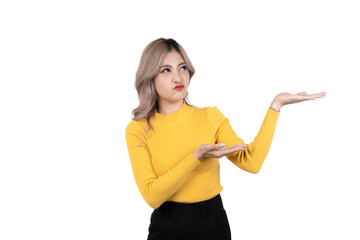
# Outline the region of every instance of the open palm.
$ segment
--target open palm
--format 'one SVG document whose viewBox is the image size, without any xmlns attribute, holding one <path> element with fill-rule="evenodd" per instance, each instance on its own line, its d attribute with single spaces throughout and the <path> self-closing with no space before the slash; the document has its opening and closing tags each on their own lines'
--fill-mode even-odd
<svg viewBox="0 0 360 240">
<path fill-rule="evenodd" d="M 289 104 L 297 103 L 308 100 L 314 100 L 318 98 L 322 98 L 322 97 L 326 96 L 326 92 L 322 92 L 314 94 L 308 94 L 304 91 L 296 94 L 285 93 L 281 93 L 276 96 L 274 100 L 275 101 L 276 101 L 282 106 Z"/>
</svg>

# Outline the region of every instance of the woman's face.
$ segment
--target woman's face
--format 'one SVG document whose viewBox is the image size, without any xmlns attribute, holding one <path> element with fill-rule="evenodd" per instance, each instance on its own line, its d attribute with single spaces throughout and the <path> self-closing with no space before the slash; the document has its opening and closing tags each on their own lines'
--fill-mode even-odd
<svg viewBox="0 0 360 240">
<path fill-rule="evenodd" d="M 177 51 L 173 50 L 171 52 L 167 53 L 159 70 L 159 73 L 155 76 L 154 80 L 155 88 L 157 94 L 157 98 L 159 102 L 176 102 L 184 99 L 187 93 L 189 82 L 190 75 L 186 64 L 184 60 L 180 54 Z M 181 89 L 176 89 L 174 88 L 179 85 L 185 86 Z"/>
</svg>

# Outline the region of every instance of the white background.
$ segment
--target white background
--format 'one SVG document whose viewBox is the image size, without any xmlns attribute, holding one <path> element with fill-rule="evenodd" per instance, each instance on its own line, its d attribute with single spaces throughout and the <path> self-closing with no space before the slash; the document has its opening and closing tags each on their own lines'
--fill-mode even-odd
<svg viewBox="0 0 360 240">
<path fill-rule="evenodd" d="M 131 120 L 131 111 L 139 104 L 134 86 L 135 74 L 142 51 L 148 43 L 159 37 L 174 38 L 184 47 L 196 70 L 189 88 L 190 102 L 198 107 L 217 106 L 229 120 L 235 131 L 247 144 L 256 136 L 271 100 L 280 92 L 298 93 L 303 90 L 312 93 L 326 91 L 328 95 L 322 99 L 284 106 L 281 110 L 271 149 L 260 172 L 253 174 L 242 171 L 224 157 L 220 159 L 223 202 L 229 218 L 233 239 L 360 239 L 359 176 L 359 126 L 360 32 L 360 9 L 357 1 L 322 1 L 316 0 L 290 1 L 202 1 L 113 1 L 0 1 L 0 12 L 0 239 L 146 239 L 152 209 L 143 200 L 136 186 L 132 173 L 125 140 L 125 127 Z"/>
</svg>

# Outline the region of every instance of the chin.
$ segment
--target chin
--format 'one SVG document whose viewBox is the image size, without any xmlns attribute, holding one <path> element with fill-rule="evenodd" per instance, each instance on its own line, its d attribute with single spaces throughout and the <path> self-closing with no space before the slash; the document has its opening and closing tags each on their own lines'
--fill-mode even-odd
<svg viewBox="0 0 360 240">
<path fill-rule="evenodd" d="M 170 101 L 172 102 L 176 102 L 183 101 L 185 99 L 185 95 L 184 97 L 176 98 L 171 98 Z"/>
</svg>

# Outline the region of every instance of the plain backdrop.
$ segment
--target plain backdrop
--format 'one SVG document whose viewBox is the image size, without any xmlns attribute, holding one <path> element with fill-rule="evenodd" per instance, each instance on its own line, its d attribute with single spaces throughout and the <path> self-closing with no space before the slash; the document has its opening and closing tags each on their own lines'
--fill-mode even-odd
<svg viewBox="0 0 360 240">
<path fill-rule="evenodd" d="M 258 132 L 267 110 L 276 94 L 283 92 L 296 93 L 303 91 L 310 93 L 327 92 L 326 98 L 284 106 L 281 110 L 271 148 L 259 174 L 248 173 L 236 167 L 226 157 L 220 158 L 223 202 L 229 218 L 233 239 L 360 239 L 359 154 L 359 138 L 360 20 L 358 1 L 324 1 L 316 0 L 294 1 L 154 1 L 0 1 L 0 239 L 53 239 L 146 239 L 152 210 L 141 197 L 133 177 L 125 139 L 125 128 L 131 120 L 131 111 L 138 106 L 137 92 L 134 87 L 135 77 L 141 54 L 146 45 L 158 37 L 173 38 L 184 47 L 196 70 L 189 87 L 190 102 L 198 107 L 217 106 L 229 120 L 235 132 L 247 143 L 252 142 Z"/>
</svg>

